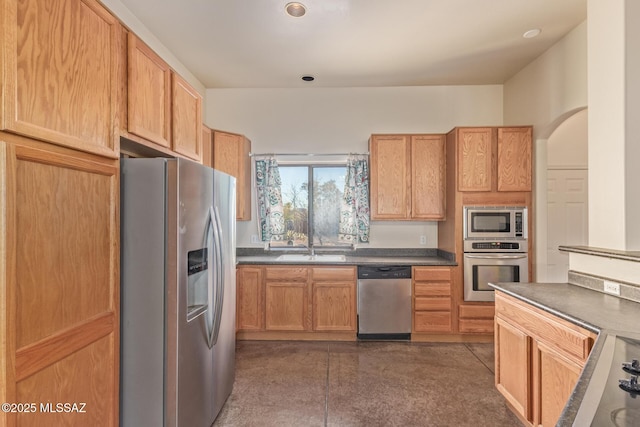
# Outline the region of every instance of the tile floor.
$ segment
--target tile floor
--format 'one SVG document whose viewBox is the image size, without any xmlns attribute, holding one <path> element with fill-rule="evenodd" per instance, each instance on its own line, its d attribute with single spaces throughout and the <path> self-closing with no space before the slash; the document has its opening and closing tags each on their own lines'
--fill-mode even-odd
<svg viewBox="0 0 640 427">
<path fill-rule="evenodd" d="M 239 341 L 237 345 L 236 366 L 236 380 L 233 391 L 213 426 L 460 426 L 521 426 L 520 422 L 505 405 L 504 400 L 494 387 L 493 344 L 377 342 L 292 342 Z"/>
</svg>

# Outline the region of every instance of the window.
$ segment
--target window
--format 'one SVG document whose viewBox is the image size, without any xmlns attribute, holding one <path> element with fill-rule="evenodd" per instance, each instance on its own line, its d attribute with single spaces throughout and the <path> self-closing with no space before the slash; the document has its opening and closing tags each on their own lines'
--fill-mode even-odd
<svg viewBox="0 0 640 427">
<path fill-rule="evenodd" d="M 338 240 L 340 213 L 347 169 L 345 165 L 279 165 L 283 208 L 285 235 L 283 241 L 271 241 L 270 248 L 298 248 L 309 247 L 309 236 L 312 236 L 312 247 L 339 247 L 351 246 Z"/>
</svg>

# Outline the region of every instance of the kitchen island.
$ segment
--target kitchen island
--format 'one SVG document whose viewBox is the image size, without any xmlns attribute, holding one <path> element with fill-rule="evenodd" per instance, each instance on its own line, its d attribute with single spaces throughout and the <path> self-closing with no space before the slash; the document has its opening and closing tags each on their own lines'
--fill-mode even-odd
<svg viewBox="0 0 640 427">
<path fill-rule="evenodd" d="M 608 336 L 625 337 L 637 337 L 640 332 L 638 320 L 640 313 L 640 303 L 627 300 L 569 283 L 500 283 L 490 285 L 498 291 L 497 296 L 505 295 L 536 309 L 598 335 L 584 367 L 558 421 L 558 426 L 572 426 L 577 419 L 584 423 L 586 406 L 598 406 L 599 398 L 594 402 L 592 397 L 586 399 L 585 396 L 598 396 L 602 395 L 602 386 L 600 380 L 592 382 L 596 370 L 601 371 L 606 370 L 599 363 L 611 364 L 610 359 L 602 357 Z M 619 369 L 619 379 L 630 376 Z M 629 359 L 640 355 L 629 354 Z M 585 408 L 581 408 L 584 400 Z M 496 346 L 500 345 L 496 339 Z M 601 390 L 594 390 L 597 386 Z"/>
</svg>

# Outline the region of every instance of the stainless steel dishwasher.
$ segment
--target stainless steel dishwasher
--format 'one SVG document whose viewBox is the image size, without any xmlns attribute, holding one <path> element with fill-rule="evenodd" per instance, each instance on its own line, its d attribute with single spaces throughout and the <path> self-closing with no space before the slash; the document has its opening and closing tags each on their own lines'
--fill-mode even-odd
<svg viewBox="0 0 640 427">
<path fill-rule="evenodd" d="M 372 265 L 374 266 L 358 266 L 358 338 L 380 340 L 384 339 L 397 340 L 405 340 L 410 339 L 412 322 L 411 309 L 411 266 Z"/>
</svg>

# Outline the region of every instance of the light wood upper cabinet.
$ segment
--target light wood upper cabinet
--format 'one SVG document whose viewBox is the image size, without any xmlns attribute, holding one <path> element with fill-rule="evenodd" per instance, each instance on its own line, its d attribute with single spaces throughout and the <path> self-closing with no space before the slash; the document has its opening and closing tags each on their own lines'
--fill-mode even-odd
<svg viewBox="0 0 640 427">
<path fill-rule="evenodd" d="M 461 128 L 458 134 L 458 191 L 491 191 L 492 177 L 492 152 L 493 130 L 490 128 L 469 129 Z"/>
<path fill-rule="evenodd" d="M 372 135 L 369 142 L 371 172 L 370 179 L 371 219 L 376 220 L 444 219 L 445 211 L 445 142 L 444 135 Z"/>
<path fill-rule="evenodd" d="M 202 96 L 182 78 L 173 72 L 172 77 L 172 149 L 176 152 L 197 161 L 201 161 L 202 157 Z"/>
<path fill-rule="evenodd" d="M 167 148 L 171 148 L 171 70 L 168 64 L 134 34 L 129 32 L 128 42 L 128 132 Z"/>
<path fill-rule="evenodd" d="M 458 170 L 457 183 L 458 191 L 469 192 L 507 191 L 512 192 L 531 192 L 532 184 L 532 127 L 486 128 L 457 128 L 452 131 L 456 137 Z"/>
<path fill-rule="evenodd" d="M 496 312 L 495 348 L 496 362 L 496 387 L 512 405 L 520 416 L 530 425 L 541 426 L 555 426 L 585 364 L 596 336 L 591 332 L 503 293 L 496 292 L 495 308 Z"/>
<path fill-rule="evenodd" d="M 499 128 L 497 140 L 497 191 L 531 191 L 532 185 L 532 132 L 531 128 Z"/>
<path fill-rule="evenodd" d="M 446 161 L 445 135 L 411 135 L 411 174 L 412 178 L 411 193 L 411 218 L 430 220 L 437 219 L 445 219 L 445 194 L 446 186 L 445 167 Z"/>
<path fill-rule="evenodd" d="M 1 27 L 2 41 L 0 45 L 2 61 L 1 97 L 2 113 L 0 117 L 0 127 L 15 133 L 88 152 L 114 158 L 119 156 L 119 133 L 120 71 L 125 59 L 121 56 L 122 37 L 121 24 L 95 0 L 23 1 L 2 0 L 0 4 L 2 22 Z"/>
<path fill-rule="evenodd" d="M 170 150 L 180 155 L 198 161 L 202 160 L 202 98 L 197 91 L 169 67 L 166 62 L 134 34 L 130 32 L 128 36 L 128 113 L 127 130 L 131 134 Z"/>
<path fill-rule="evenodd" d="M 251 142 L 243 135 L 227 132 L 213 131 L 213 167 L 236 178 L 236 216 L 238 220 L 251 220 L 251 160 L 249 155 L 251 150 Z"/>
<path fill-rule="evenodd" d="M 118 424 L 119 358 L 119 174 L 117 161 L 1 133 L 0 138 L 10 142 L 0 142 L 0 260 L 7 269 L 0 269 L 0 299 L 3 307 L 0 316 L 0 365 L 0 397 L 7 402 L 86 402 L 86 413 L 58 413 L 0 414 L 0 425 L 21 425 L 112 426 Z"/>
<path fill-rule="evenodd" d="M 204 125 L 202 127 L 202 164 L 209 167 L 213 168 L 213 133 L 211 129 Z"/>
</svg>

